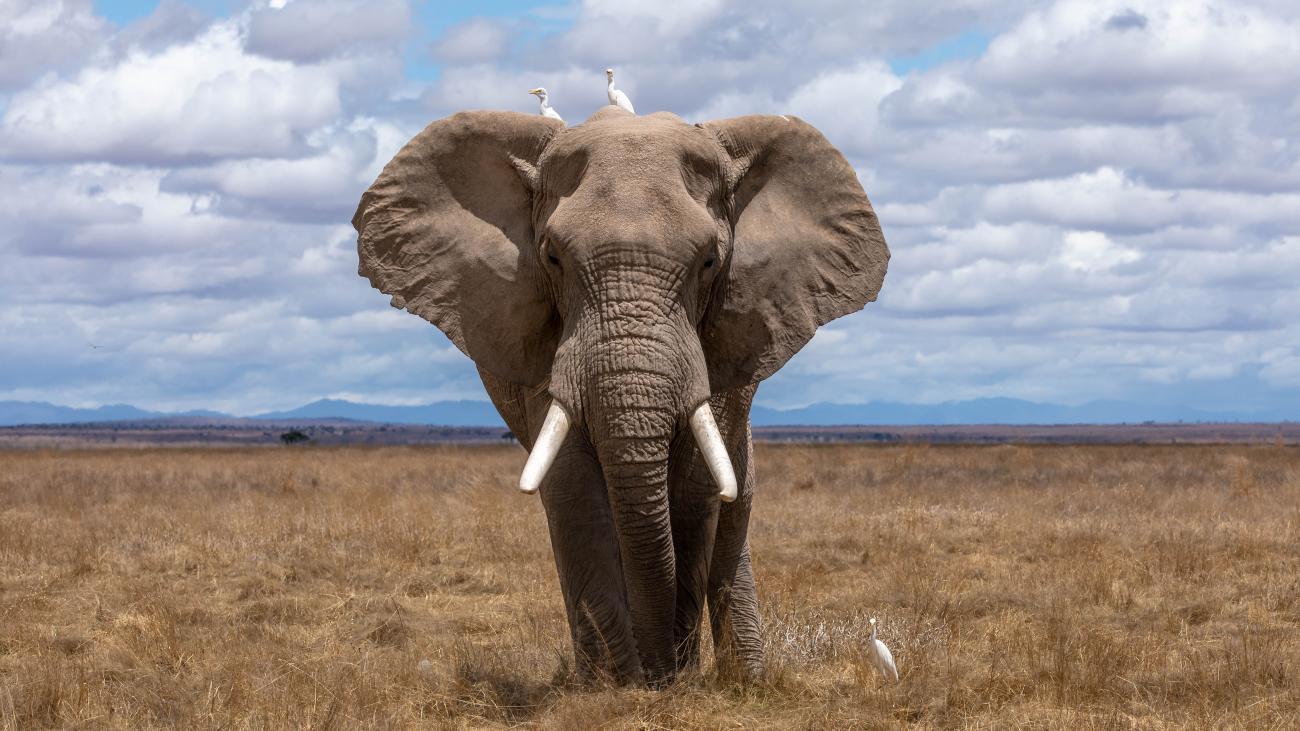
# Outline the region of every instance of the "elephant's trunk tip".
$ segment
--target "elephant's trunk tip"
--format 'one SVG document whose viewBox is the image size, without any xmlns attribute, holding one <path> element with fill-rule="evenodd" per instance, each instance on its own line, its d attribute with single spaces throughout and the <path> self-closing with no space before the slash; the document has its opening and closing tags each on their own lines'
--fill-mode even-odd
<svg viewBox="0 0 1300 731">
<path fill-rule="evenodd" d="M 690 425 L 698 446 L 714 479 L 718 486 L 720 499 L 724 502 L 733 502 L 738 494 L 737 480 L 726 447 L 715 420 L 708 402 L 703 402 L 690 417 Z"/>
<path fill-rule="evenodd" d="M 569 419 L 566 413 L 558 403 L 552 402 L 521 474 L 519 482 L 520 491 L 527 494 L 536 493 L 550 468 L 569 430 Z"/>
</svg>

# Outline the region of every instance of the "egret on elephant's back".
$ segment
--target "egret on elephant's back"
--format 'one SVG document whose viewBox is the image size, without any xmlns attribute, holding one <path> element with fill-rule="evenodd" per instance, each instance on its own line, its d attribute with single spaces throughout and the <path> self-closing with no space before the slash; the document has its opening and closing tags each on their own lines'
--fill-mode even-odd
<svg viewBox="0 0 1300 731">
<path fill-rule="evenodd" d="M 616 106 L 631 114 L 635 114 L 635 110 L 627 94 L 622 91 L 615 88 L 614 75 L 614 71 L 611 67 L 606 69 L 607 83 L 607 97 L 610 105 Z"/>
<path fill-rule="evenodd" d="M 550 106 L 548 91 L 543 87 L 538 87 L 529 91 L 528 93 L 537 97 L 539 101 L 539 114 L 544 117 L 558 120 L 562 122 L 564 121 L 557 111 Z"/>
</svg>

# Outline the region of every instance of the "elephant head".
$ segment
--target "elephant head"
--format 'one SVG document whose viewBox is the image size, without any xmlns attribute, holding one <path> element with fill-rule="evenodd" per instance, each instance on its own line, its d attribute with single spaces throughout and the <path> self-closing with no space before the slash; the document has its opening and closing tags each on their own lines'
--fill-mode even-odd
<svg viewBox="0 0 1300 731">
<path fill-rule="evenodd" d="M 401 149 L 362 198 L 352 223 L 359 233 L 360 272 L 398 306 L 433 322 L 494 381 L 549 398 L 545 424 L 519 436 L 533 450 L 520 486 L 548 491 L 566 475 L 543 475 L 566 437 L 589 453 L 603 480 L 636 656 L 648 677 L 672 673 L 675 516 L 670 515 L 668 491 L 672 446 L 694 434 L 724 500 L 735 495 L 727 484 L 732 468 L 708 406 L 710 398 L 749 386 L 771 375 L 810 339 L 818 326 L 875 300 L 890 257 L 875 214 L 850 165 L 818 131 L 797 117 L 750 116 L 692 125 L 667 112 L 639 117 L 607 106 L 579 127 L 567 128 L 559 120 L 508 112 L 464 112 L 433 123 Z M 555 544 L 555 513 L 548 507 Z"/>
</svg>

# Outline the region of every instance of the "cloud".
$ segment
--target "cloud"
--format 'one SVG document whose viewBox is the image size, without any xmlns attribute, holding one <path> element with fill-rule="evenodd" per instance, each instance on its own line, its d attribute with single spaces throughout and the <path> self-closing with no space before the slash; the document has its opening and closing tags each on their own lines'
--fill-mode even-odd
<svg viewBox="0 0 1300 731">
<path fill-rule="evenodd" d="M 1116 31 L 1140 30 L 1146 28 L 1148 24 L 1148 17 L 1130 8 L 1117 12 L 1109 17 L 1106 21 L 1104 26 L 1107 30 Z"/>
<path fill-rule="evenodd" d="M 15 95 L 0 122 L 0 150 L 10 157 L 31 160 L 95 160 L 123 164 L 172 164 L 220 157 L 290 154 L 302 148 L 305 134 L 330 122 L 341 112 L 339 81 L 327 67 L 301 66 L 244 54 L 240 30 L 234 21 L 215 24 L 192 42 L 154 52 L 134 48 L 126 57 L 108 67 L 88 66 L 70 80 L 49 79 Z"/>
<path fill-rule="evenodd" d="M 401 131 L 373 120 L 358 120 L 346 126 L 329 128 L 310 135 L 305 141 L 311 152 L 300 157 L 288 158 L 262 157 L 225 160 L 206 166 L 185 168 L 169 172 L 161 181 L 160 190 L 165 193 L 186 193 L 202 198 L 206 210 L 234 218 L 331 223 L 349 220 L 360 196 L 378 174 L 376 161 L 383 162 L 391 158 L 405 141 Z"/>
<path fill-rule="evenodd" d="M 1130 4 L 1125 0 L 1067 0 L 1030 13 L 1009 31 L 993 39 L 974 72 L 987 82 L 1008 88 L 1084 92 L 1109 89 L 1154 91 L 1158 94 L 1190 88 L 1253 94 L 1291 88 L 1300 76 L 1300 27 L 1286 19 L 1247 4 L 1207 0 L 1152 0 Z M 1122 32 L 1115 32 L 1114 18 L 1128 18 Z M 1130 19 L 1146 18 L 1141 25 Z"/>
<path fill-rule="evenodd" d="M 505 54 L 510 38 L 510 31 L 497 21 L 483 18 L 473 18 L 462 23 L 450 27 L 433 46 L 432 53 L 435 58 L 452 63 L 474 63 L 495 59 Z"/>
<path fill-rule="evenodd" d="M 835 70 L 815 78 L 797 89 L 785 103 L 788 111 L 804 118 L 832 138 L 843 141 L 841 145 L 847 154 L 869 154 L 878 143 L 879 109 L 881 100 L 901 87 L 903 83 L 883 63 L 865 63 L 850 68 Z"/>
<path fill-rule="evenodd" d="M 178 43 L 188 42 L 197 36 L 209 24 L 210 19 L 197 9 L 179 0 L 161 0 L 152 13 L 120 30 L 111 40 L 111 45 L 122 53 L 129 53 L 131 49 L 140 49 L 148 51 L 157 51 Z"/>
<path fill-rule="evenodd" d="M 105 193 L 104 176 L 88 171 L 55 172 L 35 167 L 0 166 L 0 188 L 21 193 L 0 196 L 0 249 L 12 258 L 22 255 L 55 255 L 80 251 L 79 239 L 87 231 L 102 226 L 129 225 L 140 221 L 143 212 L 140 206 Z"/>
<path fill-rule="evenodd" d="M 603 100 L 603 67 L 616 67 L 622 88 L 628 91 L 639 111 L 671 111 L 696 120 L 730 115 L 732 109 L 756 105 L 750 112 L 766 112 L 813 79 L 864 64 L 878 64 L 895 55 L 915 52 L 956 36 L 972 25 L 1001 25 L 1018 16 L 1020 3 L 971 0 L 940 6 L 891 0 L 874 4 L 870 12 L 862 12 L 861 4 L 852 0 L 825 0 L 811 8 L 778 0 L 726 1 L 695 3 L 629 2 L 582 2 L 569 29 L 540 39 L 520 51 L 518 65 L 539 74 L 562 69 L 583 70 L 590 80 L 576 100 L 584 116 Z M 842 95 L 839 100 L 847 106 L 855 101 Z"/>
<path fill-rule="evenodd" d="M 1077 174 L 1067 178 L 1045 179 L 991 186 L 985 194 L 982 209 L 989 218 L 996 221 L 1023 220 L 1056 223 L 1073 227 L 1122 232 L 1141 232 L 1181 223 L 1211 226 L 1225 222 L 1239 226 L 1277 226 L 1285 228 L 1300 225 L 1300 194 L 1282 192 L 1264 195 L 1231 191 L 1215 191 L 1196 189 L 1157 189 L 1133 180 L 1121 171 L 1111 168 L 1103 168 L 1094 172 Z"/>
<path fill-rule="evenodd" d="M 671 44 L 691 36 L 722 13 L 725 5 L 717 0 L 689 3 L 667 3 L 654 0 L 635 0 L 631 2 L 616 2 L 609 0 L 586 0 L 582 5 L 579 18 L 573 29 L 563 35 L 559 44 L 566 55 L 580 59 L 606 58 L 612 63 L 625 59 L 651 56 L 656 46 L 664 53 L 663 44 Z"/>
<path fill-rule="evenodd" d="M 312 0 L 295 2 L 274 2 L 251 13 L 248 29 L 247 48 L 254 53 L 274 59 L 309 63 L 360 50 L 389 47 L 400 43 L 409 33 L 412 26 L 410 9 L 406 0 Z"/>
<path fill-rule="evenodd" d="M 90 56 L 107 34 L 108 23 L 94 14 L 92 0 L 7 0 L 0 4 L 0 91 L 19 88 L 40 77 L 72 68 Z"/>
</svg>

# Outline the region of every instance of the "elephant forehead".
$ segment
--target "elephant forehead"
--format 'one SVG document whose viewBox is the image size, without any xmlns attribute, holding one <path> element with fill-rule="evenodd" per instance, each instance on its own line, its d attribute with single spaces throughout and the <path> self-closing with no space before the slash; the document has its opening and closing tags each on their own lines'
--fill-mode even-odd
<svg viewBox="0 0 1300 731">
<path fill-rule="evenodd" d="M 631 244 L 676 250 L 689 257 L 698 246 L 710 243 L 717 237 L 717 224 L 707 208 L 689 194 L 679 180 L 675 188 L 648 185 L 606 184 L 598 178 L 585 180 L 573 194 L 558 203 L 545 225 L 546 234 L 552 241 L 566 243 L 574 249 L 600 248 L 606 244 Z"/>
<path fill-rule="evenodd" d="M 545 229 L 554 240 L 598 244 L 612 241 L 648 243 L 674 241 L 697 244 L 708 243 L 716 236 L 717 224 L 709 210 L 709 202 L 716 199 L 724 180 L 720 148 L 705 132 L 668 115 L 653 117 L 612 116 L 567 130 L 551 145 L 541 162 L 543 185 L 554 206 Z"/>
<path fill-rule="evenodd" d="M 648 117 L 617 116 L 590 122 L 567 130 L 556 138 L 541 161 L 544 176 L 551 174 L 558 177 L 589 176 L 601 172 L 609 172 L 621 179 L 649 184 L 680 181 L 684 167 L 693 175 L 720 176 L 726 165 L 720 146 L 707 133 L 670 115 L 657 115 Z M 554 180 L 560 186 L 577 181 Z"/>
</svg>

